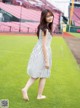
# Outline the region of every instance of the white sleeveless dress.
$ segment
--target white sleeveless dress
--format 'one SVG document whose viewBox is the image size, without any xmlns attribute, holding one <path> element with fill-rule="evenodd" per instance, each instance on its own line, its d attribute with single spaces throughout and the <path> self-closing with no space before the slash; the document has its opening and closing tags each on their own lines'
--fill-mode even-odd
<svg viewBox="0 0 80 108">
<path fill-rule="evenodd" d="M 51 43 L 52 37 L 49 31 L 47 33 L 47 41 L 46 45 L 48 60 L 49 60 L 49 64 L 50 68 L 48 69 L 45 68 L 45 64 L 44 57 L 42 49 L 42 31 L 40 28 L 39 34 L 39 38 L 36 44 L 33 49 L 31 54 L 30 55 L 29 61 L 27 67 L 27 74 L 32 77 L 35 78 L 41 78 L 45 77 L 46 78 L 50 77 L 52 62 L 52 56 L 51 47 Z"/>
</svg>

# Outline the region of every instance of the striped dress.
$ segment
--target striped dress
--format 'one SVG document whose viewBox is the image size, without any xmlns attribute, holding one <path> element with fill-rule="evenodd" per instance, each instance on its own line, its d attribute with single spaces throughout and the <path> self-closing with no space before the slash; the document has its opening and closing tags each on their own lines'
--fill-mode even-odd
<svg viewBox="0 0 80 108">
<path fill-rule="evenodd" d="M 31 54 L 30 55 L 27 67 L 27 74 L 32 77 L 35 78 L 41 78 L 45 77 L 46 78 L 50 77 L 52 62 L 52 56 L 51 47 L 51 43 L 52 37 L 49 31 L 48 30 L 47 28 L 47 36 L 46 34 L 47 38 L 46 47 L 48 59 L 49 61 L 49 67 L 51 67 L 47 69 L 46 67 L 45 69 L 45 64 L 44 57 L 42 49 L 42 31 L 40 28 L 39 34 L 39 38 L 36 44 L 33 49 Z"/>
</svg>

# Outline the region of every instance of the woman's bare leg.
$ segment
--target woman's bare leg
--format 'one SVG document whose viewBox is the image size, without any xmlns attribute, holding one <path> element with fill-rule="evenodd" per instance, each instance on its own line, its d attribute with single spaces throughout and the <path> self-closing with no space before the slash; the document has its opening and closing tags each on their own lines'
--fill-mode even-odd
<svg viewBox="0 0 80 108">
<path fill-rule="evenodd" d="M 23 97 L 25 100 L 29 100 L 28 93 L 27 95 L 28 90 L 30 87 L 34 82 L 37 78 L 34 78 L 30 77 L 25 86 L 22 90 Z"/>
<path fill-rule="evenodd" d="M 43 95 L 42 95 L 44 88 L 46 80 L 46 78 L 40 78 L 39 83 L 38 94 L 37 99 L 43 99 L 47 97 Z"/>
</svg>

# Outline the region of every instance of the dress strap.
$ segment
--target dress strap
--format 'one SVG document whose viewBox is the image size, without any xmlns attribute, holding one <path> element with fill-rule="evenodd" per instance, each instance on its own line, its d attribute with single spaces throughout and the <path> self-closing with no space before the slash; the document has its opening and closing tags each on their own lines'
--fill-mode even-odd
<svg viewBox="0 0 80 108">
<path fill-rule="evenodd" d="M 42 37 L 42 30 L 40 29 L 39 33 L 39 37 Z M 48 30 L 47 28 L 47 34 L 45 35 L 47 35 L 49 31 Z"/>
</svg>

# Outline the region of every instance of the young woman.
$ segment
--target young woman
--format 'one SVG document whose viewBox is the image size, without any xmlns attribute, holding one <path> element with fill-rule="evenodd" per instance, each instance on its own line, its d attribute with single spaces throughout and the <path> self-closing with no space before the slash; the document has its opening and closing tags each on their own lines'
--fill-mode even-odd
<svg viewBox="0 0 80 108">
<path fill-rule="evenodd" d="M 31 85 L 33 84 L 36 79 L 40 78 L 39 81 L 39 85 L 37 99 L 44 99 L 47 97 L 44 95 L 42 95 L 46 80 L 46 78 L 49 78 L 50 76 L 50 72 L 52 64 L 52 54 L 50 44 L 51 44 L 52 36 L 52 34 L 53 20 L 54 16 L 53 13 L 48 9 L 46 9 L 41 12 L 40 24 L 38 26 L 37 33 L 38 41 L 37 43 L 33 49 L 32 53 L 31 53 L 27 68 L 27 72 L 30 77 L 25 86 L 21 91 L 22 91 L 23 99 L 25 100 L 29 100 L 28 94 L 28 90 Z"/>
</svg>

